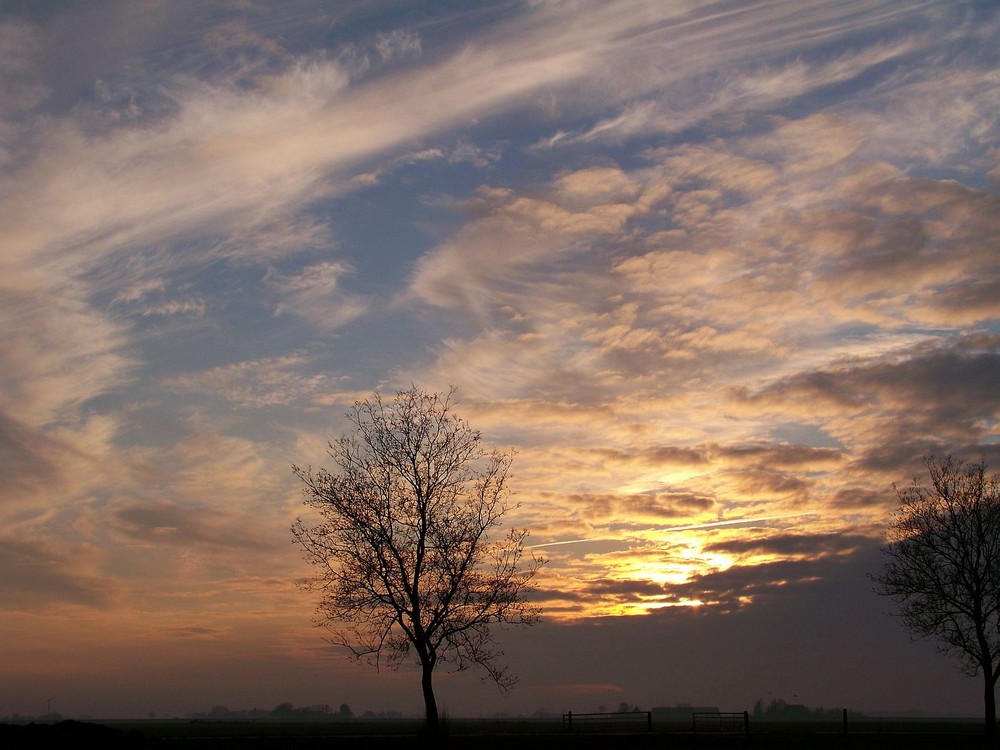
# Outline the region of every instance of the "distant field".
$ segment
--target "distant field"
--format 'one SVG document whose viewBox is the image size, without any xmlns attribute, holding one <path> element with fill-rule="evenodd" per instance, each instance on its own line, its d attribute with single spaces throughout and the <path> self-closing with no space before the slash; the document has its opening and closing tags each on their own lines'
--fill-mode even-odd
<svg viewBox="0 0 1000 750">
<path fill-rule="evenodd" d="M 594 727 L 568 734 L 559 720 L 452 720 L 447 721 L 447 736 L 434 746 L 491 750 L 502 748 L 513 750 L 644 750 L 648 748 L 709 748 L 748 747 L 781 750 L 823 750 L 830 748 L 909 750 L 943 750 L 983 747 L 980 723 L 968 720 L 853 720 L 846 735 L 840 722 L 751 722 L 751 736 L 694 734 L 686 723 L 654 724 L 652 731 Z M 283 750 L 287 748 L 411 748 L 420 732 L 420 722 L 403 720 L 303 722 L 270 720 L 220 721 L 148 720 L 74 723 L 26 727 L 3 727 L 0 742 L 5 748 L 50 746 L 67 748 L 94 744 L 86 740 L 99 740 L 102 747 L 213 750 L 217 748 Z"/>
</svg>

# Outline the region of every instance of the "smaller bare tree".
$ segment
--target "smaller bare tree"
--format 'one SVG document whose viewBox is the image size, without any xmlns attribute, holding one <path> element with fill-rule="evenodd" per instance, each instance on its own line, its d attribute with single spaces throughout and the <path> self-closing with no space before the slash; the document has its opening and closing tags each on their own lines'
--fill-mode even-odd
<svg viewBox="0 0 1000 750">
<path fill-rule="evenodd" d="M 985 734 L 991 739 L 996 737 L 996 686 L 1000 672 L 1000 476 L 987 476 L 985 462 L 965 463 L 950 456 L 940 461 L 930 457 L 924 460 L 930 484 L 919 478 L 903 491 L 895 489 L 901 504 L 887 529 L 883 551 L 888 558 L 881 573 L 872 576 L 878 594 L 895 599 L 904 624 L 914 635 L 937 637 L 942 652 L 960 658 L 963 669 L 971 676 L 981 674 L 984 680 Z"/>
<path fill-rule="evenodd" d="M 331 641 L 346 648 L 355 658 L 396 668 L 414 651 L 420 667 L 428 733 L 437 734 L 440 722 L 432 681 L 433 672 L 438 663 L 449 662 L 457 671 L 478 665 L 503 690 L 516 681 L 497 660 L 503 654 L 494 646 L 491 624 L 531 625 L 539 619 L 538 609 L 524 598 L 540 561 L 531 555 L 525 566 L 524 530 L 514 528 L 499 536 L 490 536 L 512 507 L 506 478 L 512 454 L 483 449 L 480 434 L 452 413 L 450 395 L 426 394 L 413 387 L 387 402 L 379 394 L 357 403 L 348 415 L 354 430 L 328 445 L 338 471 L 292 468 L 304 483 L 305 502 L 323 519 L 312 527 L 299 520 L 292 526 L 295 538 L 319 573 L 309 584 L 322 593 L 319 623 L 334 632 Z"/>
</svg>

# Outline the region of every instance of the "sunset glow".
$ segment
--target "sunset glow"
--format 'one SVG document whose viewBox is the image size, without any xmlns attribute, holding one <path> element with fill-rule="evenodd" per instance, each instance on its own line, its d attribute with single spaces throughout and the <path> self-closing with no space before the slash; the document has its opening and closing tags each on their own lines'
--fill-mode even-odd
<svg viewBox="0 0 1000 750">
<path fill-rule="evenodd" d="M 899 486 L 921 471 L 922 456 L 952 454 L 1000 465 L 1000 9 L 986 0 L 755 2 L 327 2 L 323 1 L 0 3 L 0 603 L 0 716 L 57 711 L 66 716 L 183 715 L 212 708 L 349 703 L 356 711 L 419 710 L 415 673 L 376 671 L 345 661 L 312 625 L 315 595 L 296 586 L 309 572 L 289 529 L 305 508 L 291 465 L 328 466 L 327 441 L 345 430 L 344 411 L 374 391 L 457 389 L 454 409 L 498 449 L 515 451 L 510 480 L 518 506 L 504 522 L 530 531 L 531 551 L 547 560 L 535 581 L 544 622 L 527 632 L 501 633 L 500 644 L 522 682 L 508 697 L 464 673 L 442 679 L 440 693 L 452 716 L 592 709 L 594 705 L 721 705 L 743 710 L 768 693 L 826 706 L 975 713 L 979 690 L 926 642 L 912 643 L 873 596 L 868 578 Z"/>
</svg>

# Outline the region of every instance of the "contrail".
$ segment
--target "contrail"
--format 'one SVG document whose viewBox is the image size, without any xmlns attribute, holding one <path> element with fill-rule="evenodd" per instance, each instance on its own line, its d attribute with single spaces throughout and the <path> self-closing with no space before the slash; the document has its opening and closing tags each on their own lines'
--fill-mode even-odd
<svg viewBox="0 0 1000 750">
<path fill-rule="evenodd" d="M 717 527 L 764 522 L 768 521 L 815 515 L 813 512 L 796 513 L 750 518 L 732 519 L 678 526 L 650 529 L 643 533 L 653 532 L 666 533 L 713 528 Z M 618 541 L 622 538 L 604 536 L 560 541 L 531 545 L 530 548 L 538 548 L 599 541 Z"/>
</svg>

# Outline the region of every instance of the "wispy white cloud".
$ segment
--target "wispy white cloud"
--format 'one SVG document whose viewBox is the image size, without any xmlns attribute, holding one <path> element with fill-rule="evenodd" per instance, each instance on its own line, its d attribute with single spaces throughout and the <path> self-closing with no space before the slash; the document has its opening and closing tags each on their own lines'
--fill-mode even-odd
<svg viewBox="0 0 1000 750">
<path fill-rule="evenodd" d="M 136 363 L 122 351 L 128 336 L 123 326 L 94 310 L 86 301 L 81 289 L 72 287 L 59 289 L 60 294 L 53 296 L 48 283 L 43 278 L 38 282 L 20 275 L 0 284 L 0 327 L 4 332 L 4 366 L 0 381 L 0 405 L 9 413 L 35 427 L 66 421 L 76 421 L 73 412 L 88 400 L 110 389 L 122 386 L 132 379 Z"/>
<path fill-rule="evenodd" d="M 141 314 L 144 316 L 160 316 L 191 315 L 199 317 L 205 314 L 205 303 L 203 299 L 189 298 L 190 299 L 175 300 L 154 305 L 143 307 Z"/>
<path fill-rule="evenodd" d="M 284 300 L 278 304 L 274 314 L 279 315 L 290 312 L 310 321 L 320 328 L 335 329 L 349 323 L 365 313 L 371 303 L 358 296 L 342 292 L 340 288 L 341 279 L 351 271 L 347 264 L 340 262 L 322 262 L 305 268 L 291 276 L 285 276 L 275 273 L 268 273 L 267 281 L 272 288 L 279 290 Z"/>
<path fill-rule="evenodd" d="M 407 30 L 398 29 L 390 32 L 379 32 L 376 36 L 375 47 L 383 62 L 392 61 L 396 59 L 418 58 L 421 53 L 421 41 L 419 35 Z"/>
<path fill-rule="evenodd" d="M 185 394 L 200 394 L 223 398 L 247 408 L 256 408 L 291 404 L 302 399 L 309 399 L 323 391 L 329 379 L 326 374 L 305 375 L 302 371 L 308 365 L 308 359 L 300 354 L 283 357 L 241 362 L 214 368 L 204 372 L 177 376 L 166 380 L 165 385 L 169 388 Z"/>
</svg>

